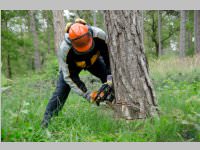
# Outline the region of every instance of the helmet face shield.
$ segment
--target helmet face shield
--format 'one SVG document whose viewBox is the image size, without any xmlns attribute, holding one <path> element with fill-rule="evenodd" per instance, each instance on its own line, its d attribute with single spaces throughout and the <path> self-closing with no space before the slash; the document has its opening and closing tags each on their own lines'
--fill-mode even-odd
<svg viewBox="0 0 200 150">
<path fill-rule="evenodd" d="M 71 39 L 71 41 L 72 45 L 77 52 L 84 53 L 90 51 L 91 47 L 92 47 L 93 41 L 91 34 L 89 32 L 81 36 L 74 39 Z"/>
</svg>

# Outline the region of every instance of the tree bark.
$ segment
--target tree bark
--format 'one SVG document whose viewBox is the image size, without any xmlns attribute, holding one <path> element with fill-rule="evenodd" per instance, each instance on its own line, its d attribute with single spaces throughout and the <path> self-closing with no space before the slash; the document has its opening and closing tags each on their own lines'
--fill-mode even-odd
<svg viewBox="0 0 200 150">
<path fill-rule="evenodd" d="M 33 37 L 34 49 L 34 66 L 35 70 L 37 70 L 41 69 L 41 63 L 40 56 L 39 45 L 38 34 L 36 30 L 36 25 L 34 13 L 36 12 L 34 10 L 30 10 L 29 12 L 30 20 L 30 26 Z"/>
<path fill-rule="evenodd" d="M 161 56 L 162 54 L 162 48 L 161 37 L 162 39 L 161 34 L 161 30 L 162 26 L 161 17 L 160 11 L 158 9 L 158 39 L 159 45 L 158 56 Z"/>
<path fill-rule="evenodd" d="M 200 54 L 200 10 L 195 10 L 194 13 L 194 24 L 195 38 L 195 52 Z"/>
<path fill-rule="evenodd" d="M 141 36 L 143 45 L 144 47 L 144 10 L 141 10 Z M 145 52 L 145 49 L 144 50 Z"/>
<path fill-rule="evenodd" d="M 187 43 L 186 41 L 186 46 L 188 50 L 191 50 L 192 42 L 192 34 L 191 30 L 187 30 L 186 32 L 186 36 L 187 40 L 186 39 Z M 189 10 L 187 11 L 186 20 L 188 22 L 190 22 L 190 11 Z"/>
<path fill-rule="evenodd" d="M 8 78 L 12 78 L 11 66 L 10 61 L 10 55 L 8 51 L 7 56 L 7 76 Z"/>
<path fill-rule="evenodd" d="M 186 39 L 185 41 L 186 35 L 186 11 L 185 10 L 181 10 L 180 13 L 181 17 L 180 22 L 180 44 L 179 51 L 180 57 L 184 57 L 185 55 Z"/>
<path fill-rule="evenodd" d="M 47 31 L 46 29 L 47 35 L 47 41 L 48 53 L 52 52 L 51 51 L 51 46 L 50 48 L 51 44 L 51 32 L 52 28 L 51 23 L 49 17 L 49 12 L 50 11 L 46 10 L 43 12 L 45 13 L 45 17 L 47 24 Z"/>
<path fill-rule="evenodd" d="M 157 104 L 155 95 L 152 83 L 149 77 L 147 62 L 144 52 L 142 42 L 141 32 L 140 25 L 141 18 L 139 15 L 140 11 L 130 11 L 122 10 L 110 11 L 108 10 L 104 12 L 105 14 L 105 22 L 108 34 L 108 41 L 110 56 L 110 60 L 113 78 L 114 83 L 115 95 L 116 100 L 115 107 L 118 113 L 122 117 L 126 119 L 143 119 L 149 116 L 154 116 L 157 112 Z"/>
<path fill-rule="evenodd" d="M 96 10 L 94 10 L 93 13 L 93 26 L 96 26 Z"/>
<path fill-rule="evenodd" d="M 48 53 L 52 52 L 51 51 L 51 34 L 49 25 L 48 24 L 47 32 L 47 36 L 48 42 L 47 40 L 48 48 Z"/>
<path fill-rule="evenodd" d="M 156 56 L 159 57 L 159 43 L 157 37 L 157 26 L 155 16 L 156 13 L 153 13 L 151 17 L 153 18 L 151 18 L 152 20 L 151 28 L 152 30 L 151 38 L 154 43 L 156 51 Z"/>
<path fill-rule="evenodd" d="M 51 12 L 53 12 L 54 32 L 54 37 L 55 53 L 57 54 L 59 47 L 61 43 L 64 38 L 64 34 L 65 24 L 64 17 L 63 12 L 64 14 L 63 10 L 54 10 Z"/>
<path fill-rule="evenodd" d="M 192 44 L 192 36 L 193 38 L 191 31 L 188 31 L 187 33 L 188 43 L 187 41 L 187 46 L 188 50 L 191 50 Z"/>
<path fill-rule="evenodd" d="M 12 78 L 11 61 L 10 63 L 11 59 L 10 58 L 10 50 L 9 49 L 5 51 L 7 52 L 6 56 L 6 63 L 5 61 L 6 67 L 6 77 L 8 78 Z M 7 31 L 8 29 L 7 23 L 8 24 L 6 20 L 2 21 L 4 22 L 0 22 L 2 23 L 1 26 L 2 24 L 1 29 Z M 2 48 L 3 51 L 4 47 L 4 45 L 3 43 L 1 48 Z M 1 38 L 2 42 L 4 37 L 1 37 L 2 39 Z"/>
</svg>

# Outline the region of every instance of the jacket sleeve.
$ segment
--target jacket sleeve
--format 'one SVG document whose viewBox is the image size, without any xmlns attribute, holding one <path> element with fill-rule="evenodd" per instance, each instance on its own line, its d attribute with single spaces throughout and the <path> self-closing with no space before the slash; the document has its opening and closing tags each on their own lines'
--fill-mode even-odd
<svg viewBox="0 0 200 150">
<path fill-rule="evenodd" d="M 67 45 L 65 41 L 63 41 L 60 46 L 60 48 L 58 52 L 59 68 L 60 71 L 62 71 L 64 79 L 65 82 L 70 86 L 73 91 L 81 96 L 84 96 L 84 92 L 79 88 L 75 82 L 71 79 L 69 70 L 68 65 L 66 62 L 68 51 L 69 53 L 70 46 L 68 44 Z"/>
<path fill-rule="evenodd" d="M 99 38 L 101 42 L 100 46 L 101 44 L 100 50 L 101 56 L 102 56 L 104 61 L 106 65 L 108 74 L 111 74 L 110 66 L 109 55 L 107 43 L 106 40 L 107 42 L 107 36 L 105 32 L 101 29 L 97 27 L 92 27 L 93 31 L 93 37 L 95 38 Z"/>
</svg>

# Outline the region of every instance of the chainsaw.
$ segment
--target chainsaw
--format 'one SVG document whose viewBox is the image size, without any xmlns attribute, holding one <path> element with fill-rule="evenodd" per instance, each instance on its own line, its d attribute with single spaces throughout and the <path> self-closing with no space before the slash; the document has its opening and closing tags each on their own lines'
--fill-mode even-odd
<svg viewBox="0 0 200 150">
<path fill-rule="evenodd" d="M 95 92 L 95 96 L 94 94 L 93 99 L 96 103 L 98 107 L 102 101 L 103 103 L 104 101 L 112 103 L 112 101 L 113 101 L 115 97 L 114 96 L 114 92 L 112 79 L 112 75 L 108 75 L 107 78 L 107 82 L 103 84 L 102 85 L 97 92 L 96 90 Z"/>
</svg>

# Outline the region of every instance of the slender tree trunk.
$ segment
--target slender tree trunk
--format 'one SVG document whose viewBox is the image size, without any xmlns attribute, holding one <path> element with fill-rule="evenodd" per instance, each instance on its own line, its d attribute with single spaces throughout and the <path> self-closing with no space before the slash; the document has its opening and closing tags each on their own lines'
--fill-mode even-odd
<svg viewBox="0 0 200 150">
<path fill-rule="evenodd" d="M 186 11 L 185 10 L 181 10 L 180 13 L 181 18 L 180 21 L 180 44 L 179 51 L 180 57 L 184 57 L 185 55 L 186 39 L 185 41 L 186 35 Z"/>
<path fill-rule="evenodd" d="M 35 70 L 34 59 L 35 58 L 31 58 L 31 69 L 34 70 Z"/>
<path fill-rule="evenodd" d="M 35 48 L 34 53 L 34 66 L 35 70 L 37 70 L 41 69 L 40 53 L 39 48 L 39 43 L 38 34 L 36 30 L 36 25 L 34 13 L 36 12 L 34 10 L 30 10 L 29 12 L 30 18 L 30 27 L 32 32 L 34 45 L 34 50 Z"/>
<path fill-rule="evenodd" d="M 47 40 L 48 48 L 48 53 L 52 52 L 51 51 L 51 34 L 49 25 L 48 24 L 47 32 L 47 36 L 48 42 Z"/>
<path fill-rule="evenodd" d="M 194 13 L 194 24 L 195 38 L 195 52 L 200 54 L 200 10 L 195 10 Z"/>
<path fill-rule="evenodd" d="M 186 38 L 187 38 L 186 42 L 186 46 L 188 50 L 191 50 L 192 42 L 192 35 L 190 34 L 192 34 L 191 30 L 187 30 L 186 33 Z M 189 10 L 187 11 L 186 20 L 188 22 L 190 22 L 190 11 Z"/>
<path fill-rule="evenodd" d="M 157 13 L 153 13 L 152 17 L 151 15 L 152 19 L 151 17 L 152 21 L 151 27 L 152 31 L 151 38 L 155 46 L 156 52 L 156 56 L 159 57 L 159 43 L 157 37 L 157 33 L 158 29 L 157 31 L 157 27 L 156 23 L 157 25 L 155 18 L 155 14 Z"/>
<path fill-rule="evenodd" d="M 110 55 L 110 59 L 114 83 L 115 93 L 116 102 L 115 107 L 118 113 L 122 117 L 129 119 L 136 119 L 140 118 L 143 119 L 149 116 L 154 116 L 157 112 L 157 104 L 151 80 L 150 80 L 148 71 L 147 60 L 144 53 L 142 42 L 141 32 L 140 25 L 141 18 L 139 15 L 139 11 L 120 10 L 112 11 L 107 10 L 105 13 L 105 22 L 108 34 L 108 42 Z"/>
<path fill-rule="evenodd" d="M 7 51 L 6 63 L 5 61 L 6 65 L 6 74 L 7 78 L 12 78 L 11 64 L 10 60 L 11 61 L 10 57 L 10 53 L 9 49 L 5 51 Z M 5 21 L 0 23 L 2 23 L 1 29 L 7 31 L 7 21 Z M 4 46 L 3 44 L 1 48 L 5 50 L 3 46 Z M 0 40 L 3 40 L 3 36 L 2 39 Z"/>
<path fill-rule="evenodd" d="M 143 46 L 144 46 L 144 10 L 142 10 L 141 13 L 141 34 Z M 144 50 L 145 52 L 145 49 Z"/>
<path fill-rule="evenodd" d="M 7 56 L 7 76 L 8 78 L 12 78 L 11 66 L 10 59 L 10 55 L 8 51 Z"/>
<path fill-rule="evenodd" d="M 65 20 L 64 22 L 63 10 L 55 10 L 51 11 L 53 12 L 54 32 L 54 37 L 55 53 L 57 54 L 59 47 L 61 43 L 64 38 Z"/>
<path fill-rule="evenodd" d="M 93 26 L 96 26 L 96 10 L 94 10 L 93 13 Z"/>
<path fill-rule="evenodd" d="M 187 43 L 189 44 L 187 46 L 188 50 L 191 50 L 192 44 L 192 34 L 189 30 L 187 33 L 188 41 Z"/>
<path fill-rule="evenodd" d="M 52 52 L 51 51 L 51 33 L 52 27 L 51 23 L 49 19 L 49 11 L 47 10 L 45 10 L 45 16 L 47 24 L 47 32 L 46 30 L 47 34 L 47 41 L 48 53 Z"/>
<path fill-rule="evenodd" d="M 162 39 L 161 34 L 161 30 L 162 26 L 161 17 L 160 11 L 158 9 L 158 39 L 159 45 L 158 56 L 161 56 L 162 54 L 162 47 L 161 40 L 162 40 L 161 37 Z"/>
</svg>

